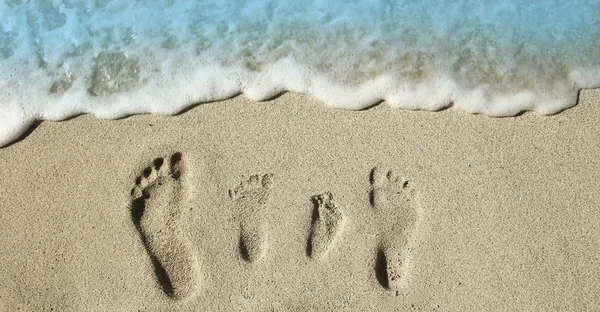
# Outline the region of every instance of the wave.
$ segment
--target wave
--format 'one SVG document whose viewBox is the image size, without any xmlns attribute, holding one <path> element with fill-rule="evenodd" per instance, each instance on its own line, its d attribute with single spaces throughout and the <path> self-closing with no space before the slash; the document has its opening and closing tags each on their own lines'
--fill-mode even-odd
<svg viewBox="0 0 600 312">
<path fill-rule="evenodd" d="M 363 109 L 383 100 L 391 106 L 409 109 L 437 110 L 452 105 L 468 112 L 497 116 L 510 116 L 528 110 L 550 115 L 576 104 L 578 89 L 600 87 L 600 32 L 600 3 L 596 1 L 537 1 L 507 0 L 488 3 L 443 0 L 403 1 L 380 0 L 308 1 L 192 1 L 154 0 L 144 1 L 104 0 L 14 1 L 0 2 L 0 147 L 12 142 L 36 120 L 61 120 L 84 112 L 102 118 L 116 118 L 139 113 L 174 114 L 194 104 L 224 99 L 240 93 L 256 100 L 268 99 L 284 91 L 307 93 L 334 107 L 349 109 Z"/>
</svg>

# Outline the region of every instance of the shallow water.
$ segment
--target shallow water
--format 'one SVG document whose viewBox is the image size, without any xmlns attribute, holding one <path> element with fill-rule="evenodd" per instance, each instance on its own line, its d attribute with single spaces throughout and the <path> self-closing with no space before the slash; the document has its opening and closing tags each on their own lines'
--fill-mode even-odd
<svg viewBox="0 0 600 312">
<path fill-rule="evenodd" d="M 435 110 L 451 104 L 469 112 L 507 117 L 528 109 L 543 114 L 555 113 L 576 103 L 578 88 L 600 87 L 600 1 L 537 1 L 507 0 L 494 2 L 434 0 L 415 1 L 367 0 L 321 1 L 214 1 L 34 0 L 30 1 L 12 0 L 0 3 L 0 147 L 13 140 L 36 119 L 60 120 L 81 113 L 90 113 L 101 118 L 114 118 L 142 112 L 173 114 L 195 103 L 222 99 L 241 93 L 258 100 L 269 98 L 285 90 L 308 93 L 335 107 L 360 110 L 382 100 L 395 107 Z"/>
</svg>

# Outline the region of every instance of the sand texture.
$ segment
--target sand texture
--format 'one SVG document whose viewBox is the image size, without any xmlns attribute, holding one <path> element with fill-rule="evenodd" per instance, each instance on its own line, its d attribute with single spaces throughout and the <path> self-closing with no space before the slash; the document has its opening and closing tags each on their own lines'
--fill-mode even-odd
<svg viewBox="0 0 600 312">
<path fill-rule="evenodd" d="M 334 110 L 307 96 L 289 93 L 267 102 L 253 102 L 241 96 L 223 102 L 203 104 L 177 116 L 140 115 L 118 120 L 101 120 L 86 115 L 62 122 L 43 122 L 24 139 L 0 151 L 0 311 L 532 311 L 594 311 L 600 299 L 600 90 L 582 91 L 579 105 L 552 117 L 526 113 L 516 117 L 496 119 L 449 109 L 438 112 L 406 111 L 381 105 L 362 111 Z"/>
</svg>

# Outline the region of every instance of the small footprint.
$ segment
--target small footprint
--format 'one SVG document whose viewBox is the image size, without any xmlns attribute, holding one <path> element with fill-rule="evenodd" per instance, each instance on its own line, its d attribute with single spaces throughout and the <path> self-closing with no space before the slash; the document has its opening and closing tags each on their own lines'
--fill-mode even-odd
<svg viewBox="0 0 600 312">
<path fill-rule="evenodd" d="M 240 235 L 239 242 L 240 252 L 245 261 L 252 262 L 257 261 L 265 255 L 267 249 L 268 233 L 268 225 L 266 221 L 268 217 L 267 203 L 273 182 L 273 174 L 265 174 L 261 176 L 257 175 L 252 176 L 246 181 L 241 182 L 239 186 L 229 191 L 229 195 L 233 202 L 235 211 L 238 215 L 240 226 Z"/>
<path fill-rule="evenodd" d="M 333 202 L 333 196 L 328 192 L 314 196 L 312 199 L 315 205 L 315 209 L 313 213 L 313 219 L 307 247 L 307 255 L 312 258 L 317 259 L 324 257 L 328 252 L 330 247 L 334 242 L 342 228 L 344 221 L 343 215 L 342 214 Z"/>
<path fill-rule="evenodd" d="M 379 241 L 375 271 L 378 281 L 384 288 L 397 291 L 402 287 L 405 280 L 407 268 L 411 250 L 411 244 L 414 239 L 415 228 L 420 218 L 420 207 L 414 199 L 414 190 L 410 181 L 401 178 L 392 171 L 383 172 L 377 167 L 371 171 L 371 185 L 370 202 L 374 209 L 380 229 Z"/>
<path fill-rule="evenodd" d="M 200 285 L 200 268 L 198 259 L 184 231 L 182 220 L 183 208 L 182 210 L 183 188 L 186 166 L 181 153 L 175 153 L 167 164 L 163 158 L 158 158 L 154 160 L 152 165 L 144 169 L 142 173 L 136 180 L 136 186 L 131 190 L 132 202 L 132 219 L 140 233 L 146 248 L 153 262 L 158 280 L 166 294 L 177 300 L 189 298 L 196 293 Z"/>
</svg>

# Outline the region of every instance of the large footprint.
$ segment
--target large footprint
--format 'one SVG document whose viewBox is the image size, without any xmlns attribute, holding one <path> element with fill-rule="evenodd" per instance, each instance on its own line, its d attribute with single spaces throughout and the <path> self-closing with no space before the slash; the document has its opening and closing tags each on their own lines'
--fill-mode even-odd
<svg viewBox="0 0 600 312">
<path fill-rule="evenodd" d="M 178 300 L 189 298 L 197 292 L 200 284 L 200 268 L 198 259 L 185 233 L 182 217 L 184 210 L 182 206 L 184 192 L 183 187 L 186 176 L 184 160 L 181 153 L 175 153 L 167 164 L 163 158 L 156 158 L 152 165 L 146 168 L 137 179 L 135 187 L 131 190 L 132 200 L 132 218 L 141 235 L 146 248 L 152 259 L 159 282 L 165 292 L 171 297 Z"/>
<path fill-rule="evenodd" d="M 252 262 L 257 261 L 265 255 L 267 249 L 268 233 L 268 225 L 266 221 L 268 218 L 268 212 L 266 204 L 270 194 L 273 179 L 272 174 L 265 174 L 261 176 L 253 175 L 246 181 L 241 182 L 239 186 L 229 191 L 229 195 L 233 202 L 240 226 L 239 246 L 241 254 L 245 261 Z"/>
<path fill-rule="evenodd" d="M 374 168 L 371 173 L 371 187 L 370 202 L 374 209 L 379 226 L 379 241 L 376 270 L 376 275 L 381 285 L 388 289 L 398 291 L 405 281 L 415 229 L 420 217 L 420 209 L 414 198 L 414 190 L 410 181 L 400 178 L 392 170 L 383 172 L 378 168 Z"/>
</svg>

